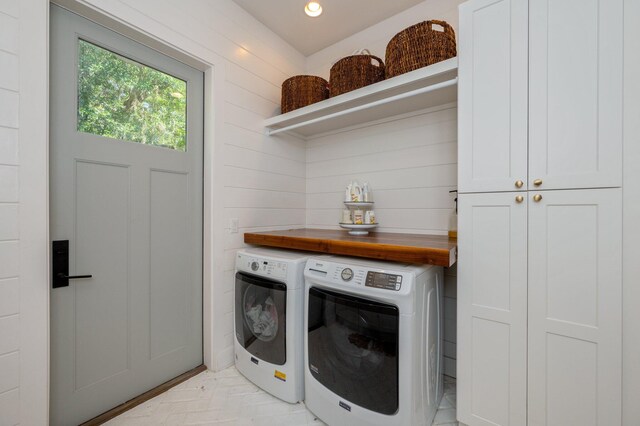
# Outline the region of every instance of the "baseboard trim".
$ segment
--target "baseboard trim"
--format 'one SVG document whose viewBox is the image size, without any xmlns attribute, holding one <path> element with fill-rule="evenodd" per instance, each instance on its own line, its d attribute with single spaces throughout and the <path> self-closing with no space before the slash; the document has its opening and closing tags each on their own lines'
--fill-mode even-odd
<svg viewBox="0 0 640 426">
<path fill-rule="evenodd" d="M 139 405 L 161 394 L 187 380 L 207 370 L 207 367 L 203 364 L 176 377 L 128 401 L 80 425 L 81 426 L 96 426 L 101 425 L 114 418 Z"/>
</svg>

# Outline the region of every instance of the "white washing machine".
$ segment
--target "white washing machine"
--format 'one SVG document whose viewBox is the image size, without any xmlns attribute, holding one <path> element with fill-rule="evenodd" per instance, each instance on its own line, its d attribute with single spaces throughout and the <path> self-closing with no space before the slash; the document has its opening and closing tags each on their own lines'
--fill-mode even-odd
<svg viewBox="0 0 640 426">
<path fill-rule="evenodd" d="M 397 425 L 431 425 L 442 396 L 442 305 L 443 274 L 441 267 L 406 265 L 339 257 L 325 259 L 309 258 L 305 270 L 305 405 L 320 419 L 332 426 Z"/>
<path fill-rule="evenodd" d="M 247 378 L 261 388 L 284 401 L 295 403 L 304 399 L 303 373 L 303 343 L 304 267 L 309 254 L 300 252 L 259 248 L 250 248 L 238 251 L 236 258 L 234 321 L 236 368 Z"/>
</svg>

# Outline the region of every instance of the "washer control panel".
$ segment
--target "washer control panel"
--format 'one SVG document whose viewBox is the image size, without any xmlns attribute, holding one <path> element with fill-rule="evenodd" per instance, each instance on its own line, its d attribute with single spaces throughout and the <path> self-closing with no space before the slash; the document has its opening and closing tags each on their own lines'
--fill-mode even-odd
<svg viewBox="0 0 640 426">
<path fill-rule="evenodd" d="M 282 279 L 286 279 L 287 273 L 287 263 L 283 261 L 278 261 L 276 260 L 238 254 L 238 257 L 236 266 L 238 270 L 254 273 L 258 275 Z"/>
<path fill-rule="evenodd" d="M 398 291 L 400 290 L 402 282 L 402 275 L 389 274 L 378 272 L 368 271 L 366 277 L 365 286 Z"/>
<path fill-rule="evenodd" d="M 337 282 L 342 282 L 343 284 L 347 284 L 364 285 L 365 272 L 364 270 L 340 265 L 337 265 L 333 272 L 333 280 Z"/>
</svg>

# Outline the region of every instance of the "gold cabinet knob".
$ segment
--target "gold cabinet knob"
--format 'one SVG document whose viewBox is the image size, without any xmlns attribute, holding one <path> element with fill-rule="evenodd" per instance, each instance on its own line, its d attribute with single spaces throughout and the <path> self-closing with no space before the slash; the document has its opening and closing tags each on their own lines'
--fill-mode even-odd
<svg viewBox="0 0 640 426">
<path fill-rule="evenodd" d="M 518 203 L 522 203 L 524 201 L 524 197 L 521 195 L 517 195 L 515 198 L 516 202 Z"/>
<path fill-rule="evenodd" d="M 521 180 L 517 180 L 515 183 L 515 186 L 518 188 L 522 188 L 524 184 L 525 183 Z"/>
<path fill-rule="evenodd" d="M 535 179 L 533 182 L 533 183 L 535 186 L 539 186 L 542 185 L 542 179 Z"/>
<path fill-rule="evenodd" d="M 540 202 L 542 199 L 543 198 L 542 195 L 538 194 L 537 194 L 533 196 L 533 200 L 536 202 Z"/>
</svg>

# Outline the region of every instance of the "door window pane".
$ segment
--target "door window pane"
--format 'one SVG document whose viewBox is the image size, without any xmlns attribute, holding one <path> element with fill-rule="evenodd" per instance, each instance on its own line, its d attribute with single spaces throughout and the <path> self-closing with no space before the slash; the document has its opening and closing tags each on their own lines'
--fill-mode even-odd
<svg viewBox="0 0 640 426">
<path fill-rule="evenodd" d="M 78 131 L 121 140 L 169 148 L 181 151 L 186 150 L 186 118 L 187 86 L 185 81 L 131 60 L 83 40 L 79 40 L 78 95 Z"/>
</svg>

